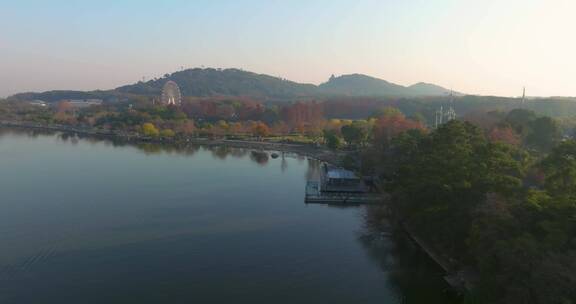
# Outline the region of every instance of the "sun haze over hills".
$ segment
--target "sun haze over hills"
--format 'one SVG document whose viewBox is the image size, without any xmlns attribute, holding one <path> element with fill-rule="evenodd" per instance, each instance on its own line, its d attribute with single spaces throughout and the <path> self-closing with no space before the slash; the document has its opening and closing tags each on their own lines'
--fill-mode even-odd
<svg viewBox="0 0 576 304">
<path fill-rule="evenodd" d="M 229 69 L 197 68 L 167 74 L 162 77 L 119 87 L 113 90 L 101 91 L 49 91 L 41 93 L 23 93 L 14 95 L 15 99 L 30 100 L 36 99 L 50 102 L 54 102 L 65 99 L 88 98 L 108 98 L 124 94 L 130 94 L 146 96 L 157 96 L 161 93 L 163 85 L 169 80 L 173 80 L 179 85 L 182 95 L 199 97 L 214 96 L 247 96 L 267 99 L 332 96 L 375 97 L 407 97 L 430 96 L 444 96 L 451 94 L 449 90 L 436 85 L 420 83 L 407 87 L 391 83 L 381 79 L 359 74 L 343 75 L 337 77 L 333 76 L 326 82 L 318 86 L 311 84 L 304 84 L 263 74 L 259 74 L 238 69 Z"/>
<path fill-rule="evenodd" d="M 464 1 L 444 0 L 428 1 L 332 0 L 308 1 L 185 1 L 171 0 L 159 2 L 133 0 L 85 2 L 24 0 L 4 2 L 0 10 L 0 25 L 4 30 L 0 50 L 0 96 L 7 96 L 22 92 L 38 92 L 60 89 L 88 91 L 113 88 L 137 81 L 158 78 L 164 73 L 191 67 L 234 67 L 292 80 L 299 83 L 321 84 L 332 75 L 364 74 L 405 86 L 424 81 L 471 94 L 509 96 L 520 96 L 524 86 L 530 96 L 576 96 L 572 75 L 576 67 L 576 42 L 572 37 L 576 22 L 572 15 L 576 8 L 576 2 L 571 0 L 510 0 Z M 419 85 L 415 91 L 423 90 L 425 86 Z"/>
</svg>

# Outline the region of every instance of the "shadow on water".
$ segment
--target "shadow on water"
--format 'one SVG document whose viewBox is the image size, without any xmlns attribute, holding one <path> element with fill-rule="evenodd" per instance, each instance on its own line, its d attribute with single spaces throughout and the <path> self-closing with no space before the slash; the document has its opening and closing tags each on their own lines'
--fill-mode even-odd
<svg viewBox="0 0 576 304">
<path fill-rule="evenodd" d="M 387 273 L 388 286 L 392 288 L 398 296 L 399 303 L 408 304 L 417 304 L 421 303 L 434 304 L 462 304 L 462 299 L 452 291 L 443 279 L 444 271 L 429 257 L 412 242 L 403 232 L 393 228 L 384 216 L 383 207 L 371 206 L 365 209 L 364 218 L 364 226 L 360 232 L 358 238 L 359 242 L 366 251 L 371 260 L 378 264 L 382 271 Z"/>
</svg>

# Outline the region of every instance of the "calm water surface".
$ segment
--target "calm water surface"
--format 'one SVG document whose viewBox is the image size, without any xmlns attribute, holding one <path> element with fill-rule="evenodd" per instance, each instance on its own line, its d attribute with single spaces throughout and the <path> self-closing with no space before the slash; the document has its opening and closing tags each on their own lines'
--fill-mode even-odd
<svg viewBox="0 0 576 304">
<path fill-rule="evenodd" d="M 366 208 L 337 208 L 321 205 L 305 205 L 303 199 L 306 179 L 316 174 L 318 162 L 290 155 L 273 159 L 264 154 L 255 154 L 248 150 L 213 148 L 162 149 L 152 145 L 123 145 L 104 141 L 28 131 L 0 130 L 0 303 L 450 303 L 442 291 L 441 272 L 415 250 L 370 231 L 364 223 Z"/>
</svg>

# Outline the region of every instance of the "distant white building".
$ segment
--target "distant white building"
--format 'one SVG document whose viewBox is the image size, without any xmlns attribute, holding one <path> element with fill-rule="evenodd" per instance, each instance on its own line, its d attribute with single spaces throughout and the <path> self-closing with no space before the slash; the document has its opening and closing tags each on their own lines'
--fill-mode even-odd
<svg viewBox="0 0 576 304">
<path fill-rule="evenodd" d="M 100 99 L 72 99 L 70 100 L 62 100 L 62 102 L 66 102 L 70 104 L 73 108 L 85 108 L 87 107 L 101 105 L 104 101 Z"/>
<path fill-rule="evenodd" d="M 47 103 L 41 100 L 32 100 L 34 101 L 30 101 L 29 104 L 35 106 L 46 107 L 47 105 Z"/>
</svg>

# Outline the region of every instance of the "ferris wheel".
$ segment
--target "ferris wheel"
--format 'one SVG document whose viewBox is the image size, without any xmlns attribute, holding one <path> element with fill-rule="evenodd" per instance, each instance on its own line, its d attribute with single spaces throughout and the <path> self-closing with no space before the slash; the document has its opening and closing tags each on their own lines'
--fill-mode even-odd
<svg viewBox="0 0 576 304">
<path fill-rule="evenodd" d="M 163 85 L 161 100 L 162 104 L 167 105 L 180 105 L 181 103 L 181 95 L 179 87 L 175 81 L 169 80 Z"/>
</svg>

